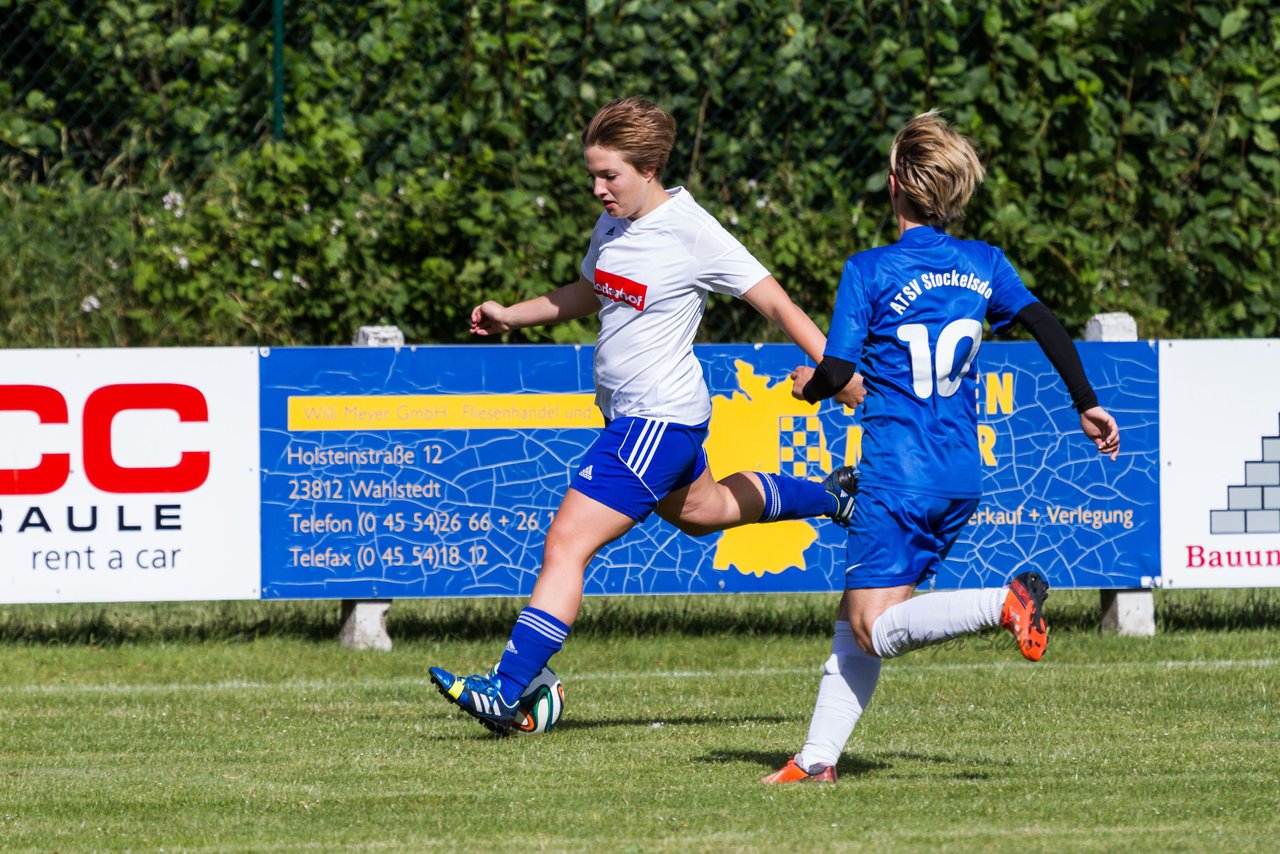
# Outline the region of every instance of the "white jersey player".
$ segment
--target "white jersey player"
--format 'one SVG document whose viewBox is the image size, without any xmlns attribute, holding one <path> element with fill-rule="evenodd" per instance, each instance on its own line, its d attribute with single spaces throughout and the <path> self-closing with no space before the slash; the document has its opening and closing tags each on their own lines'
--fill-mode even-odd
<svg viewBox="0 0 1280 854">
<path fill-rule="evenodd" d="M 686 533 L 699 536 L 747 523 L 828 515 L 842 523 L 853 513 L 852 470 L 839 469 L 821 483 L 758 472 L 740 472 L 718 481 L 711 475 L 704 450 L 712 403 L 692 345 L 711 291 L 742 298 L 780 328 L 816 363 L 822 355 L 826 339 L 767 270 L 682 188 L 666 189 L 660 181 L 675 140 L 675 120 L 646 99 L 630 98 L 610 102 L 596 114 L 581 135 L 593 194 L 603 206 L 576 282 L 509 307 L 490 300 L 472 310 L 471 331 L 481 337 L 598 314 L 601 326 L 595 350 L 596 399 L 607 426 L 583 458 L 546 535 L 542 566 L 528 605 L 520 614 L 500 662 L 487 673 L 462 677 L 433 666 L 430 676 L 441 693 L 492 730 L 502 733 L 520 725 L 517 702 L 526 687 L 561 647 L 580 609 L 585 569 L 595 553 L 654 512 Z M 855 406 L 863 395 L 857 380 L 837 398 Z"/>
</svg>

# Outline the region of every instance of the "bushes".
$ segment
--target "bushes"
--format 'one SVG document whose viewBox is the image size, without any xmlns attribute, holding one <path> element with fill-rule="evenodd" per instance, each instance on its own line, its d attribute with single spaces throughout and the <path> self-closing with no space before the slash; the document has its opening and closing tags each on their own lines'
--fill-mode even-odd
<svg viewBox="0 0 1280 854">
<path fill-rule="evenodd" d="M 45 183 L 0 184 L 0 317 L 0 346 L 18 347 L 121 346 L 143 340 L 137 333 L 136 318 L 147 315 L 131 285 L 131 192 L 126 189 L 88 185 L 73 172 Z"/>
<path fill-rule="evenodd" d="M 175 7 L 105 3 L 73 16 L 51 0 L 0 2 L 5 36 L 38 33 L 43 54 L 6 70 L 0 137 L 8 146 L 0 247 L 20 247 L 0 258 L 0 285 L 9 313 L 6 346 L 82 344 L 345 343 L 360 323 L 398 323 L 412 341 L 462 341 L 470 308 L 483 298 L 518 300 L 574 279 L 596 209 L 585 189 L 576 132 L 600 103 L 619 94 L 647 94 L 675 113 L 681 133 L 669 172 L 758 253 L 802 305 L 824 324 L 841 262 L 852 251 L 894 239 L 882 179 L 891 131 L 912 114 L 938 105 L 979 142 L 991 174 L 958 232 L 1004 245 L 1030 284 L 1076 330 L 1095 311 L 1130 311 L 1146 337 L 1277 335 L 1280 154 L 1274 129 L 1280 114 L 1280 24 L 1261 0 L 1224 4 L 1036 2 L 803 4 L 785 0 L 588 3 L 584 6 L 514 0 L 495 5 L 429 1 L 289 4 L 285 139 L 269 140 L 269 31 L 266 4 L 252 0 L 207 0 Z M 710 314 L 703 334 L 717 340 L 777 340 L 746 305 L 723 301 Z M 590 323 L 516 334 L 526 340 L 590 340 Z M 100 291 L 98 311 L 78 308 L 90 291 Z"/>
</svg>

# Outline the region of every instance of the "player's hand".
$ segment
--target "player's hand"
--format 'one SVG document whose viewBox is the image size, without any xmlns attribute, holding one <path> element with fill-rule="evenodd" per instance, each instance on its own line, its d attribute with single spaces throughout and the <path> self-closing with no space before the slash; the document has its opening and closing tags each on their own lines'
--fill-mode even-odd
<svg viewBox="0 0 1280 854">
<path fill-rule="evenodd" d="M 1099 406 L 1095 406 L 1082 413 L 1080 417 L 1082 428 L 1086 436 L 1094 442 L 1098 449 L 1100 454 L 1109 455 L 1111 460 L 1116 460 L 1119 452 L 1120 442 L 1119 429 L 1115 420 L 1106 410 Z"/>
<path fill-rule="evenodd" d="M 799 366 L 788 375 L 793 382 L 791 393 L 794 399 L 804 400 L 804 389 L 814 373 L 814 368 L 806 366 Z"/>
<path fill-rule="evenodd" d="M 833 397 L 835 401 L 853 410 L 863 402 L 866 396 L 866 392 L 863 382 L 863 376 L 859 373 L 855 373 L 850 382 Z"/>
<path fill-rule="evenodd" d="M 510 331 L 513 327 L 504 319 L 507 309 L 497 302 L 490 300 L 474 308 L 471 314 L 471 321 L 470 330 L 472 334 L 484 336 L 500 334 Z"/>
</svg>

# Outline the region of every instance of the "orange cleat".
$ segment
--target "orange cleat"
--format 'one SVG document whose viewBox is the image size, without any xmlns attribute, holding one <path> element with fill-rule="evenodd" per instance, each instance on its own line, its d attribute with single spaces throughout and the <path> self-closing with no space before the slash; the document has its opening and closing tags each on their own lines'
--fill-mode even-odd
<svg viewBox="0 0 1280 854">
<path fill-rule="evenodd" d="M 818 765 L 811 771 L 805 771 L 796 762 L 796 758 L 792 757 L 781 769 L 761 779 L 762 783 L 800 783 L 804 782 L 825 783 L 833 783 L 837 781 L 837 774 L 834 766 L 826 765 Z"/>
<path fill-rule="evenodd" d="M 1032 570 L 1013 577 L 1009 585 L 1009 590 L 1001 615 L 1001 625 L 1013 634 L 1024 657 L 1031 661 L 1040 661 L 1046 649 L 1048 630 L 1043 617 L 1043 604 L 1048 595 L 1049 585 L 1039 574 Z"/>
</svg>

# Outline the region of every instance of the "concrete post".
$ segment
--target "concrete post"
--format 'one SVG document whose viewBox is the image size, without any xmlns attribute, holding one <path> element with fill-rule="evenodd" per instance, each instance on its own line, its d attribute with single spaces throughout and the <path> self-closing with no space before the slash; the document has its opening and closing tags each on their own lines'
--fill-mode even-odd
<svg viewBox="0 0 1280 854">
<path fill-rule="evenodd" d="M 391 651 L 393 643 L 386 629 L 386 614 L 391 604 L 391 600 L 341 600 L 341 625 L 339 640 L 341 646 L 358 650 L 368 650 Z"/>
<path fill-rule="evenodd" d="M 1125 636 L 1152 637 L 1155 633 L 1155 612 L 1153 591 L 1149 589 L 1118 589 L 1114 590 L 1101 590 L 1102 630 Z M 1135 320 L 1128 313 L 1109 313 L 1095 315 L 1086 323 L 1085 341 L 1137 341 L 1137 329 Z"/>
<path fill-rule="evenodd" d="M 339 637 L 340 645 L 351 649 L 390 651 L 393 645 L 392 640 L 386 630 L 386 615 L 392 600 L 341 600 L 341 627 Z M 357 346 L 388 346 L 399 347 L 405 344 L 403 332 L 396 326 L 365 326 L 358 329 L 353 342 Z"/>
<path fill-rule="evenodd" d="M 358 329 L 352 344 L 359 346 L 400 347 L 405 345 L 405 338 L 403 333 L 397 326 L 363 326 Z"/>
</svg>

